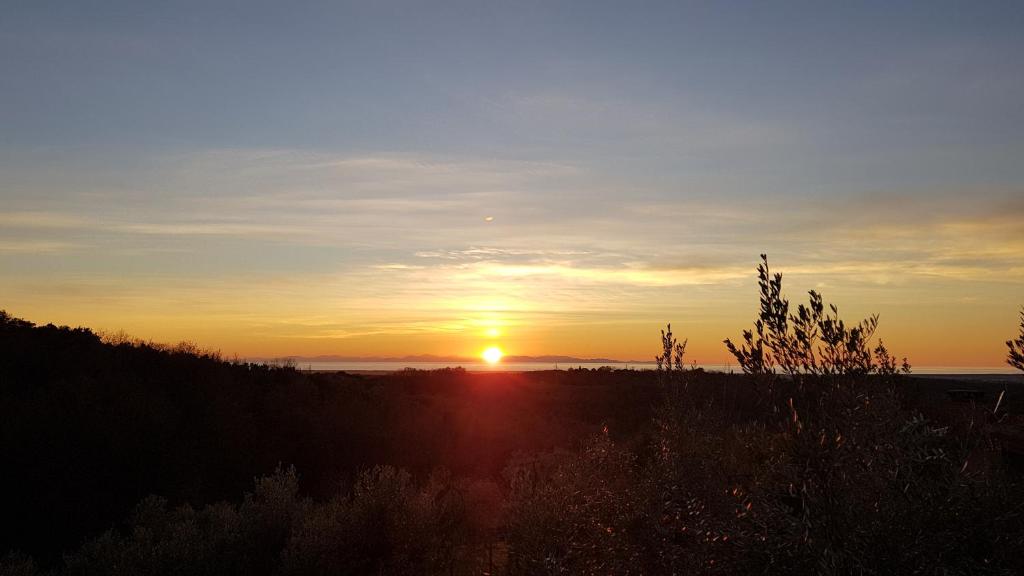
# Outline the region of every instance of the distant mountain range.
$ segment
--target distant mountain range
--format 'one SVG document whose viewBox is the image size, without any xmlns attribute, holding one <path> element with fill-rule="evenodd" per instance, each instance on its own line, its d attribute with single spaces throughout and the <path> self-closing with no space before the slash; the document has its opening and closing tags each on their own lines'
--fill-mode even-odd
<svg viewBox="0 0 1024 576">
<path fill-rule="evenodd" d="M 398 363 L 403 362 L 426 363 L 478 363 L 483 361 L 478 357 L 470 357 L 429 355 L 409 355 L 398 357 L 357 356 L 321 355 L 317 356 L 291 356 L 283 358 L 266 358 L 254 360 L 292 360 L 300 364 L 306 362 L 387 362 Z M 535 356 L 507 355 L 502 358 L 502 363 L 529 363 L 600 364 L 627 364 L 646 363 L 637 361 L 627 361 L 604 358 L 582 358 L 570 356 L 551 355 Z"/>
</svg>

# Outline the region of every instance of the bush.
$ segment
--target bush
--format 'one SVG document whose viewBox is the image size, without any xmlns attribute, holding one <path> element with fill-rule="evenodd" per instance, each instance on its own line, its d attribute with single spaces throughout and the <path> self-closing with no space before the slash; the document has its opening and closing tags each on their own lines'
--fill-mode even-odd
<svg viewBox="0 0 1024 576">
<path fill-rule="evenodd" d="M 976 427 L 952 433 L 903 405 L 893 375 L 904 372 L 881 343 L 872 351 L 868 345 L 878 324 L 875 316 L 849 327 L 812 291 L 810 304 L 791 314 L 781 291 L 781 275 L 770 276 L 766 259 L 759 268 L 761 314 L 741 349 L 725 341 L 753 381 L 781 370 L 792 378 L 773 380 L 772 394 L 760 399 L 750 394 L 730 397 L 712 376 L 682 369 L 683 348 L 668 330 L 663 332 L 658 374 L 663 382 L 684 382 L 666 389 L 647 444 L 632 452 L 612 441 L 606 429 L 576 453 L 537 459 L 510 469 L 508 537 L 514 574 L 615 574 L 1013 574 L 1024 568 L 1017 552 L 1024 543 L 1020 483 L 995 468 L 966 466 L 984 443 Z"/>
<path fill-rule="evenodd" d="M 510 572 L 514 574 L 630 574 L 641 563 L 640 550 L 633 540 L 633 532 L 644 522 L 642 490 L 634 463 L 634 456 L 614 443 L 604 431 L 586 443 L 577 455 L 552 455 L 511 466 L 507 474 L 509 482 L 507 537 L 510 545 Z"/>
<path fill-rule="evenodd" d="M 1016 339 L 1005 341 L 1008 349 L 1007 363 L 1012 366 L 1020 370 L 1024 371 L 1024 308 L 1020 313 L 1020 332 Z"/>
<path fill-rule="evenodd" d="M 376 574 L 448 574 L 456 563 L 456 550 L 469 540 L 461 487 L 444 471 L 437 471 L 421 486 L 414 485 L 408 473 L 384 465 L 361 473 L 350 493 L 340 493 L 324 503 L 299 496 L 296 470 L 279 468 L 273 475 L 256 479 L 255 487 L 239 504 L 217 503 L 197 511 L 188 505 L 170 509 L 163 498 L 147 497 L 136 508 L 123 530 L 112 530 L 86 543 L 77 552 L 67 555 L 59 573 L 70 576 L 135 575 Z M 37 572 L 28 558 L 12 555 L 0 565 L 6 574 L 28 576 Z"/>
<path fill-rule="evenodd" d="M 789 301 L 782 295 L 782 276 L 779 272 L 771 275 L 766 255 L 762 254 L 757 270 L 760 296 L 760 312 L 753 329 L 743 331 L 743 344 L 737 346 L 729 339 L 723 340 L 727 348 L 737 360 L 745 373 L 758 375 L 773 374 L 778 370 L 790 375 L 855 376 L 876 373 L 892 375 L 897 372 L 896 363 L 880 340 L 873 351 L 870 342 L 878 326 L 878 316 L 874 315 L 850 326 L 839 317 L 837 307 L 831 304 L 826 307 L 820 294 L 813 290 L 809 291 L 809 305 L 798 305 L 796 313 L 791 313 Z M 910 368 L 904 357 L 900 371 L 909 372 Z"/>
</svg>

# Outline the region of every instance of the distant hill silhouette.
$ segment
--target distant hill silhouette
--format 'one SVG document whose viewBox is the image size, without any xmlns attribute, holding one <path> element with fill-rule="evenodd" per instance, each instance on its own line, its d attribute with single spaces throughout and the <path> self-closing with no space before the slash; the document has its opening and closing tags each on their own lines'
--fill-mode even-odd
<svg viewBox="0 0 1024 576">
<path fill-rule="evenodd" d="M 483 360 L 478 357 L 435 355 L 374 356 L 317 355 L 319 356 L 290 356 L 283 359 L 293 361 L 299 364 L 307 362 L 377 362 L 398 363 L 402 362 L 423 363 L 479 363 Z M 628 361 L 605 358 L 583 358 L 571 356 L 551 355 L 534 356 L 522 355 L 507 355 L 502 357 L 502 363 L 532 363 L 605 364 L 614 365 L 618 364 L 639 363 L 635 361 Z M 260 362 L 279 361 L 283 358 L 258 358 L 252 360 Z"/>
</svg>

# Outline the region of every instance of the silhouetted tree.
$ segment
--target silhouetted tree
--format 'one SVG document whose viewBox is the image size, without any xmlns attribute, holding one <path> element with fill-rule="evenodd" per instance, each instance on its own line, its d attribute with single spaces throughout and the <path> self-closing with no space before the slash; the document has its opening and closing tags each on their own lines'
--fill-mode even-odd
<svg viewBox="0 0 1024 576">
<path fill-rule="evenodd" d="M 851 326 L 838 317 L 838 308 L 833 304 L 826 306 L 820 294 L 813 290 L 809 291 L 809 304 L 799 304 L 795 313 L 790 313 L 790 302 L 782 295 L 782 273 L 770 273 L 766 255 L 762 254 L 757 270 L 760 302 L 760 310 L 753 329 L 743 331 L 743 342 L 738 346 L 729 339 L 724 339 L 724 344 L 737 360 L 746 374 L 773 374 L 779 371 L 794 376 L 802 374 L 825 376 L 837 375 L 852 376 L 874 373 L 893 374 L 899 371 L 910 371 L 905 358 L 900 369 L 881 341 L 873 352 L 869 344 L 878 326 L 878 315 L 873 315 Z"/>
<path fill-rule="evenodd" d="M 659 379 L 664 385 L 679 381 L 680 377 L 686 370 L 683 361 L 688 340 L 687 338 L 680 342 L 674 337 L 670 322 L 665 330 L 661 330 L 662 354 L 655 357 Z"/>
<path fill-rule="evenodd" d="M 1016 339 L 1005 341 L 1008 349 L 1007 363 L 1019 370 L 1024 371 L 1024 308 L 1021 309 L 1020 316 L 1020 332 Z"/>
</svg>

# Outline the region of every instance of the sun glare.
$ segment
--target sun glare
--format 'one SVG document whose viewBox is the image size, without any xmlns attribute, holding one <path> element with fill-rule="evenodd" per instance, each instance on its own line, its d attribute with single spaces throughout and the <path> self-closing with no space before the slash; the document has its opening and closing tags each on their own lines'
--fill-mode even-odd
<svg viewBox="0 0 1024 576">
<path fill-rule="evenodd" d="M 503 356 L 503 352 L 497 347 L 490 347 L 483 351 L 482 356 L 485 361 L 491 364 L 495 364 L 499 362 Z"/>
</svg>

